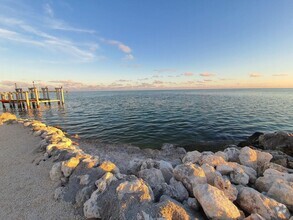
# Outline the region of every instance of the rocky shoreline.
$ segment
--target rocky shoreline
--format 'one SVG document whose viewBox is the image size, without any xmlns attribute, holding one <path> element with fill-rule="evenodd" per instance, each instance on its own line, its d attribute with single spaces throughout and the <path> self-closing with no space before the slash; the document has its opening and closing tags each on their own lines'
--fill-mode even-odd
<svg viewBox="0 0 293 220">
<path fill-rule="evenodd" d="M 59 183 L 59 187 L 54 192 L 54 199 L 68 201 L 88 219 L 137 219 L 141 220 L 154 219 L 245 219 L 250 220 L 273 219 L 293 219 L 293 162 L 292 158 L 293 140 L 293 135 L 283 132 L 268 134 L 256 133 L 238 146 L 229 146 L 223 151 L 214 152 L 206 151 L 201 152 L 195 151 L 188 152 L 171 144 L 165 144 L 161 150 L 141 149 L 134 147 L 127 147 L 123 148 L 106 146 L 102 148 L 84 146 L 73 141 L 60 129 L 45 125 L 43 122 L 18 119 L 13 115 L 8 113 L 3 113 L 0 117 L 0 123 L 16 123 L 23 124 L 25 129 L 31 129 L 32 135 L 41 137 L 39 149 L 42 155 L 36 163 L 45 163 L 49 160 L 55 162 L 49 174 L 52 181 Z"/>
</svg>

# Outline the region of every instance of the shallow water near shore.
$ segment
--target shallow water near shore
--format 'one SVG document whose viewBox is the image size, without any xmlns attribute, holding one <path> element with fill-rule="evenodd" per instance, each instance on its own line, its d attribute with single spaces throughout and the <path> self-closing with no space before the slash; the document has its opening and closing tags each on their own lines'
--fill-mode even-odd
<svg viewBox="0 0 293 220">
<path fill-rule="evenodd" d="M 106 143 L 129 144 L 141 147 L 159 148 L 164 143 L 172 143 L 192 149 L 201 148 L 213 148 L 218 149 L 225 144 L 237 142 L 257 131 L 266 132 L 273 132 L 279 130 L 293 132 L 293 89 L 235 89 L 231 90 L 183 90 L 161 91 L 114 91 L 74 92 L 66 93 L 65 98 L 66 104 L 63 108 L 53 104 L 51 108 L 42 106 L 40 110 L 20 111 L 12 112 L 23 118 L 33 118 L 41 120 L 50 125 L 59 126 L 71 135 L 78 134 L 81 139 Z"/>
</svg>

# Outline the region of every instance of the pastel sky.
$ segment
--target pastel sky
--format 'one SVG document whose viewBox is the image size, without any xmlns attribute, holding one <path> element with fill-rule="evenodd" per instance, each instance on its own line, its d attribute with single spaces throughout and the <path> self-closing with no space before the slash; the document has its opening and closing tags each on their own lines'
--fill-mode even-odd
<svg viewBox="0 0 293 220">
<path fill-rule="evenodd" d="M 293 88 L 293 0 L 183 0 L 124 0 L 83 0 L 0 0 L 0 92 L 14 88 L 14 82 L 23 87 L 31 86 L 33 80 L 39 86 L 62 86 L 69 90 L 163 89 L 234 88 Z"/>
</svg>

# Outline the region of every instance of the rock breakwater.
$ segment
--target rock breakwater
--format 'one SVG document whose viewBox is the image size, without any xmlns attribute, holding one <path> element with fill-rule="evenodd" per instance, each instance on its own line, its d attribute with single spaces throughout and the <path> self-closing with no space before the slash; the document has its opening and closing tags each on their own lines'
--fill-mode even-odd
<svg viewBox="0 0 293 220">
<path fill-rule="evenodd" d="M 24 129 L 31 129 L 32 135 L 41 137 L 39 148 L 42 155 L 34 164 L 45 163 L 49 160 L 55 162 L 49 174 L 52 181 L 57 182 L 58 186 L 53 194 L 55 199 L 69 202 L 88 219 L 136 219 L 140 220 L 155 219 L 255 219 L 292 219 L 293 205 L 293 172 L 290 166 L 290 155 L 278 154 L 271 150 L 269 152 L 250 146 L 239 147 L 235 146 L 228 146 L 224 151 L 212 152 L 206 151 L 202 152 L 196 151 L 187 152 L 170 144 L 164 145 L 161 151 L 151 150 L 144 151 L 143 157 L 137 157 L 139 149 L 135 148 L 125 149 L 128 153 L 135 152 L 131 158 L 131 154 L 127 160 L 120 164 L 121 158 L 112 161 L 104 155 L 86 153 L 84 148 L 72 140 L 60 129 L 46 125 L 39 121 L 18 119 L 9 113 L 5 113 L 0 116 L 0 123 L 23 124 Z M 281 155 L 286 159 L 286 164 L 282 160 Z"/>
</svg>

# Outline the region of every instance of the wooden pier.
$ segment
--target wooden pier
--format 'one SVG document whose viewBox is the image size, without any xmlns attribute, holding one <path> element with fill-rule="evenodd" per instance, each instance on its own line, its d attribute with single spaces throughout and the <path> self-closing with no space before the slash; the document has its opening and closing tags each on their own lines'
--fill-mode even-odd
<svg viewBox="0 0 293 220">
<path fill-rule="evenodd" d="M 58 88 L 55 88 L 55 90 L 51 91 L 47 87 L 41 88 L 40 92 L 37 87 L 32 87 L 27 89 L 29 90 L 24 92 L 22 88 L 15 88 L 15 92 L 0 92 L 0 100 L 4 109 L 6 109 L 6 105 L 4 104 L 8 104 L 11 109 L 16 108 L 16 106 L 20 109 L 24 109 L 39 108 L 41 103 L 51 106 L 51 103 L 56 102 L 60 105 L 64 105 L 64 94 L 63 89 L 62 87 Z"/>
</svg>

